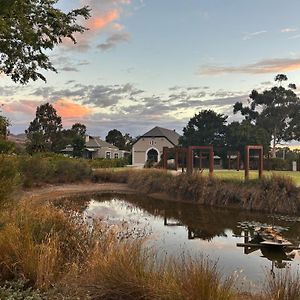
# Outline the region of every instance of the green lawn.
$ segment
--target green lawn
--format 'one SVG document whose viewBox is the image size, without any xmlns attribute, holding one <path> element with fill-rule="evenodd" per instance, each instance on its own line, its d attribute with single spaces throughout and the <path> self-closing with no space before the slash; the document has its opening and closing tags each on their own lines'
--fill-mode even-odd
<svg viewBox="0 0 300 300">
<path fill-rule="evenodd" d="M 244 180 L 244 170 L 237 171 L 235 170 L 216 170 L 215 169 L 214 174 L 217 178 L 235 180 Z M 264 176 L 270 176 L 273 174 L 280 176 L 287 176 L 292 178 L 295 183 L 296 184 L 300 186 L 300 172 L 284 171 L 264 171 Z M 250 179 L 254 179 L 258 177 L 258 171 L 250 171 Z M 204 170 L 204 174 L 208 174 L 208 170 Z"/>
</svg>

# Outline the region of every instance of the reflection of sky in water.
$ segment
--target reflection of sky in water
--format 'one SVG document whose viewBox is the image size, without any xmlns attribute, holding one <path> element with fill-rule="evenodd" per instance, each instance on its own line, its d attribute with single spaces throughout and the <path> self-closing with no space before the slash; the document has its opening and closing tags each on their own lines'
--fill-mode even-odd
<svg viewBox="0 0 300 300">
<path fill-rule="evenodd" d="M 205 240 L 197 238 L 193 239 L 188 239 L 188 229 L 185 225 L 179 226 L 180 222 L 175 219 L 167 219 L 168 226 L 164 225 L 164 218 L 160 216 L 155 216 L 139 208 L 134 204 L 116 198 L 108 201 L 98 202 L 92 199 L 84 214 L 87 219 L 101 219 L 113 224 L 121 222 L 127 222 L 131 226 L 145 229 L 152 234 L 148 239 L 147 245 L 157 250 L 160 256 L 168 255 L 180 258 L 183 254 L 195 256 L 204 255 L 217 262 L 221 273 L 227 275 L 232 275 L 236 270 L 239 275 L 241 286 L 250 282 L 258 286 L 267 274 L 271 270 L 272 262 L 266 258 L 262 258 L 262 252 L 258 250 L 247 255 L 243 253 L 244 248 L 238 248 L 235 243 L 244 243 L 243 237 L 235 237 L 230 229 L 225 230 L 225 236 L 216 236 L 209 240 Z M 295 270 L 299 269 L 300 257 L 297 250 L 294 260 L 287 263 Z"/>
</svg>

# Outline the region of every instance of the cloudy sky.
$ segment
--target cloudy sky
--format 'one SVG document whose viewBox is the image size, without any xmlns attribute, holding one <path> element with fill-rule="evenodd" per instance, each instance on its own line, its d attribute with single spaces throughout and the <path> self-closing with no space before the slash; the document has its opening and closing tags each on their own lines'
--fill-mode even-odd
<svg viewBox="0 0 300 300">
<path fill-rule="evenodd" d="M 229 122 L 238 117 L 232 115 L 232 105 L 237 101 L 247 101 L 247 96 L 253 88 L 261 90 L 272 86 L 276 73 L 284 73 L 288 75 L 289 81 L 300 85 L 300 23 L 299 18 L 300 0 L 281 1 L 277 0 L 96 0 L 61 0 L 58 4 L 65 11 L 88 4 L 92 10 L 92 17 L 84 24 L 91 30 L 77 37 L 78 43 L 74 45 L 68 41 L 58 47 L 50 54 L 59 74 L 46 73 L 47 83 L 37 82 L 22 86 L 14 83 L 8 78 L 0 76 L 0 104 L 4 104 L 2 111 L 12 122 L 11 133 L 22 133 L 34 117 L 36 106 L 46 102 L 52 103 L 62 117 L 64 126 L 68 127 L 77 121 L 86 124 L 90 134 L 105 137 L 109 130 L 115 128 L 134 136 L 142 134 L 154 126 L 160 126 L 180 131 L 191 117 L 202 109 L 212 109 L 230 116 Z"/>
</svg>

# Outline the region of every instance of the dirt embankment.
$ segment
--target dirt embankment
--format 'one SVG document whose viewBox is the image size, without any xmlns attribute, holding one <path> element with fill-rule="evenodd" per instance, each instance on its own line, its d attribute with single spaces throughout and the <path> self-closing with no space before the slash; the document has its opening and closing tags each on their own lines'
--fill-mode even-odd
<svg viewBox="0 0 300 300">
<path fill-rule="evenodd" d="M 27 199 L 29 198 L 37 200 L 45 200 L 61 198 L 61 197 L 78 196 L 84 194 L 95 193 L 99 192 L 104 193 L 137 193 L 134 189 L 129 188 L 127 184 L 113 183 L 95 183 L 85 182 L 87 183 L 74 184 L 52 185 L 43 187 L 28 189 L 30 190 L 24 190 L 22 194 L 21 199 Z"/>
</svg>

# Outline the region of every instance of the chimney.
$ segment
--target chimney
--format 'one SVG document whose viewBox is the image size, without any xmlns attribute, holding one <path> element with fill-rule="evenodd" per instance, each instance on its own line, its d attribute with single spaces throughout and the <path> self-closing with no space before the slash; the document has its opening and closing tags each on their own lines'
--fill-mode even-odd
<svg viewBox="0 0 300 300">
<path fill-rule="evenodd" d="M 89 142 L 90 136 L 88 135 L 85 136 L 85 141 L 86 143 Z"/>
</svg>

